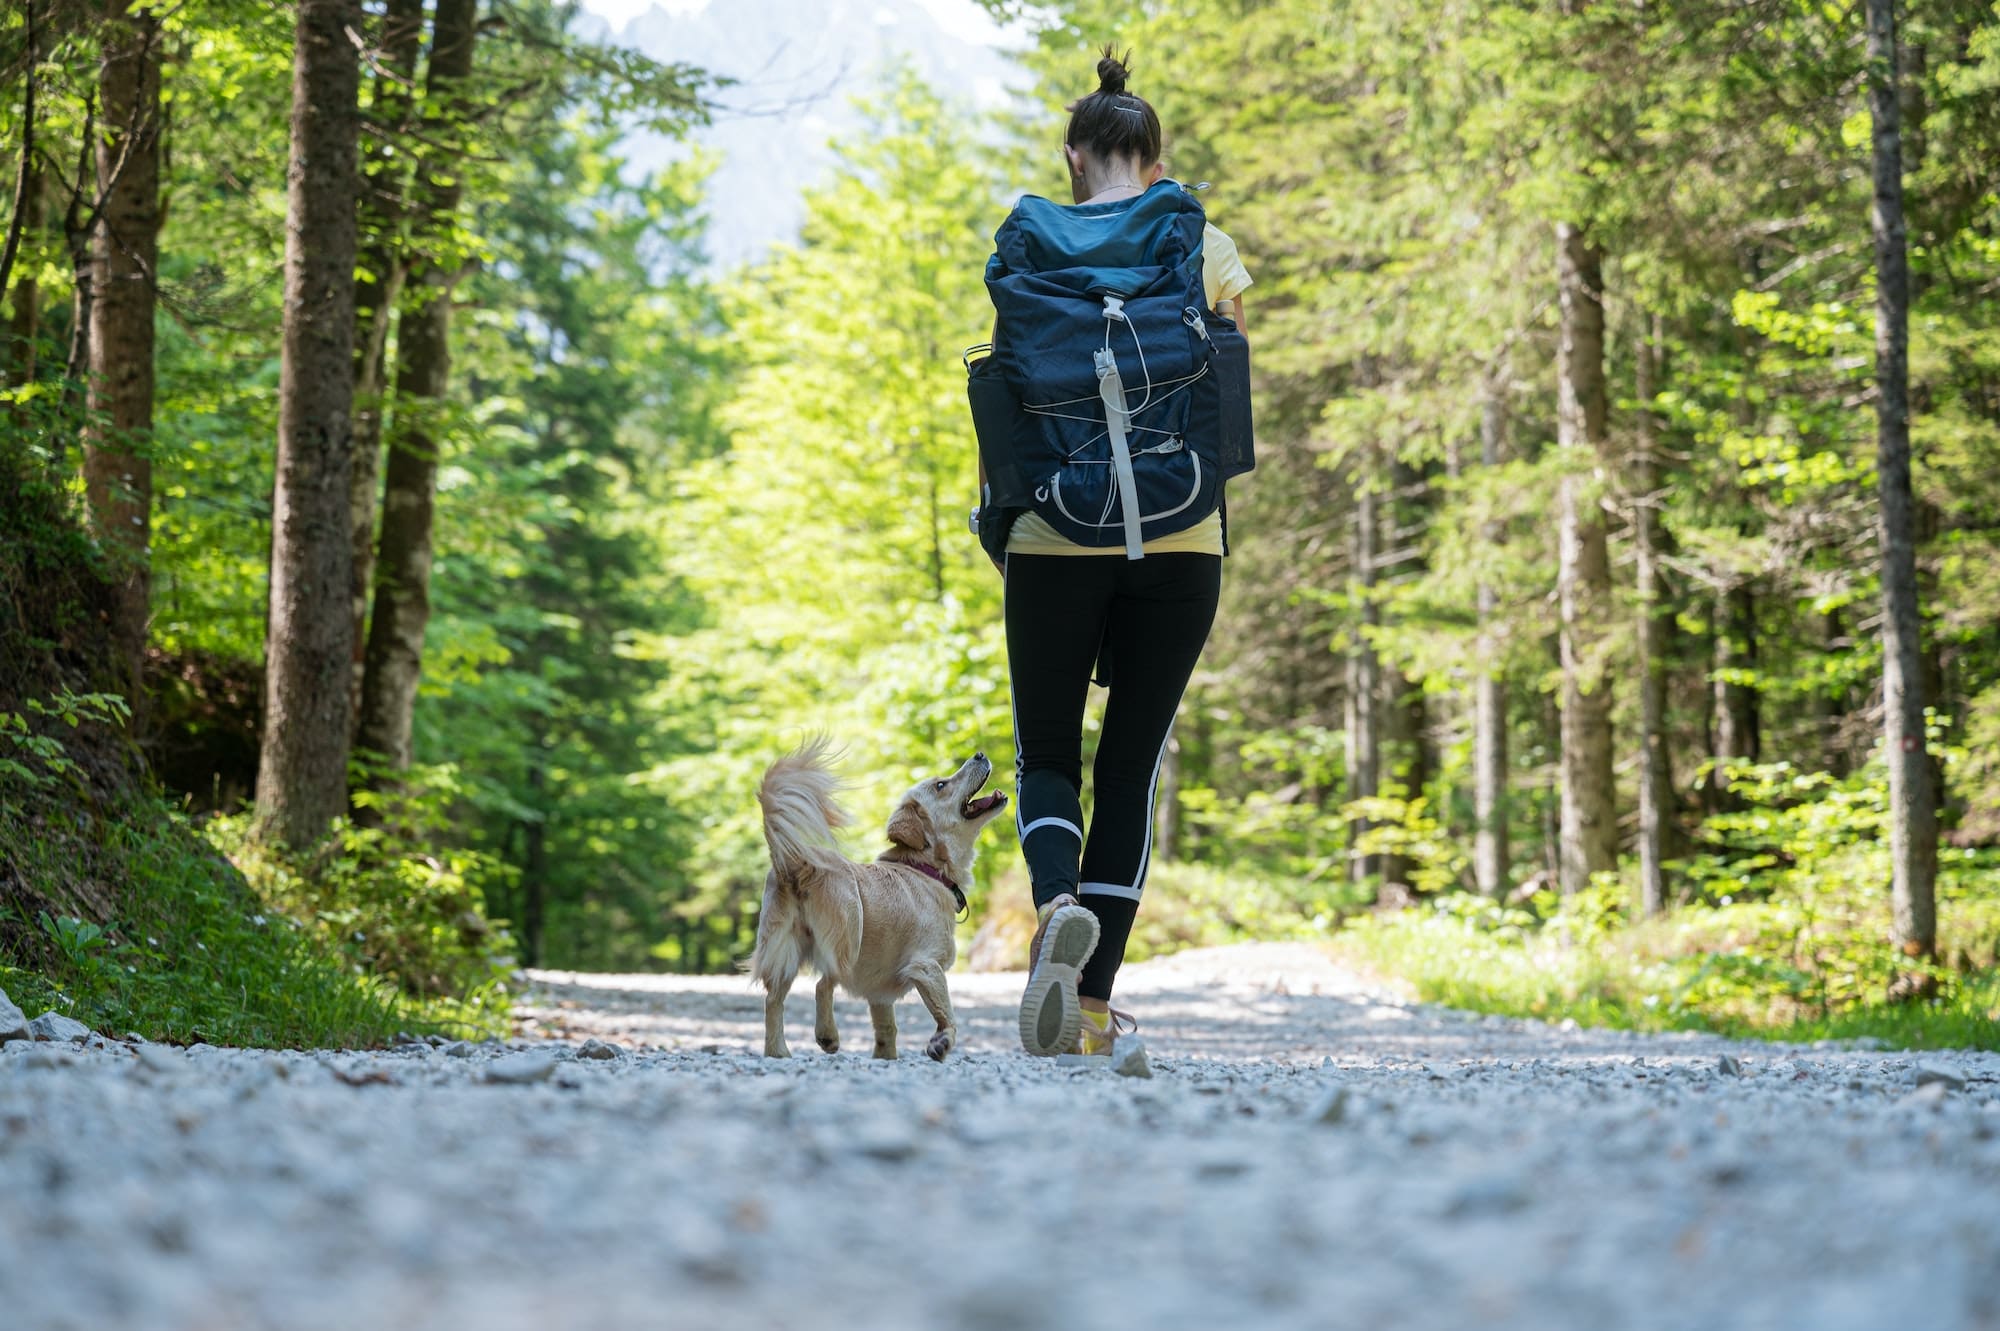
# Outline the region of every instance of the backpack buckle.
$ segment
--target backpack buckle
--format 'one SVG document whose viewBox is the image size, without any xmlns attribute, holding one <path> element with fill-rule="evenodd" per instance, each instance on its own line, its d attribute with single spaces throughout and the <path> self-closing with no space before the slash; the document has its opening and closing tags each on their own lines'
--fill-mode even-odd
<svg viewBox="0 0 2000 1331">
<path fill-rule="evenodd" d="M 1109 320 L 1114 320 L 1130 323 L 1123 310 L 1123 298 L 1108 295 L 1103 298 L 1105 317 Z"/>
</svg>

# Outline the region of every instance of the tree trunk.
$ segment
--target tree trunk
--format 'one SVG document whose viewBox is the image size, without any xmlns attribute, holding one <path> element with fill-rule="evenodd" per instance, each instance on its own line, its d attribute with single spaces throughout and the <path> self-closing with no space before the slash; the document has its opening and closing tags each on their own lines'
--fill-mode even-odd
<svg viewBox="0 0 2000 1331">
<path fill-rule="evenodd" d="M 1500 620 L 1497 595 L 1491 584 L 1481 581 L 1476 594 L 1482 648 L 1474 688 L 1474 877 L 1479 893 L 1499 899 L 1508 892 L 1509 847 L 1507 690 L 1493 635 Z M 1489 381 L 1484 388 L 1481 422 L 1481 464 L 1489 469 L 1498 466 L 1506 428 L 1505 405 L 1499 386 Z M 1500 538 L 1499 524 L 1490 524 L 1484 534 L 1487 541 L 1496 545 Z"/>
<path fill-rule="evenodd" d="M 1161 862 L 1169 862 L 1177 858 L 1180 821 L 1179 791 L 1181 764 L 1181 746 L 1177 737 L 1170 733 L 1162 754 L 1156 786 L 1154 852 L 1154 858 Z"/>
<path fill-rule="evenodd" d="M 148 621 L 151 476 L 150 440 L 154 391 L 154 327 L 160 111 L 160 23 L 149 4 L 106 0 L 99 96 L 103 120 L 96 140 L 97 224 L 92 230 L 90 254 L 93 313 L 87 336 L 89 363 L 83 470 L 92 527 L 113 556 L 116 581 L 111 627 L 124 693 L 136 716 L 143 700 L 141 676 Z"/>
<path fill-rule="evenodd" d="M 1563 223 L 1556 227 L 1561 336 L 1558 364 L 1558 443 L 1566 457 L 1559 498 L 1559 595 L 1561 615 L 1562 749 L 1560 889 L 1567 895 L 1588 885 L 1592 874 L 1615 869 L 1616 823 L 1608 664 L 1611 594 L 1608 538 L 1598 492 L 1608 437 L 1603 347 L 1604 315 L 1601 257 L 1575 225 Z"/>
<path fill-rule="evenodd" d="M 1378 478 L 1370 466 L 1357 485 L 1354 548 L 1354 588 L 1359 607 L 1358 624 L 1348 658 L 1347 743 L 1348 801 L 1373 799 L 1379 792 L 1381 733 L 1380 719 L 1381 669 L 1370 631 L 1380 624 L 1380 609 L 1375 596 L 1379 526 Z M 1350 882 L 1362 887 L 1381 873 L 1380 857 L 1363 853 L 1359 844 L 1372 825 L 1367 818 L 1356 816 L 1348 821 Z"/>
<path fill-rule="evenodd" d="M 1658 449 L 1658 422 L 1651 405 L 1657 392 L 1661 351 L 1659 317 L 1654 315 L 1636 360 L 1637 447 L 1633 478 L 1638 605 L 1637 662 L 1641 691 L 1641 757 L 1639 779 L 1639 844 L 1641 905 L 1644 915 L 1663 914 L 1669 899 L 1665 868 L 1675 813 L 1667 717 L 1668 640 L 1672 631 L 1672 609 L 1668 602 L 1662 571 L 1663 540 L 1661 506 L 1664 498 Z"/>
<path fill-rule="evenodd" d="M 1885 746 L 1890 778 L 1893 940 L 1905 957 L 1926 958 L 1935 952 L 1935 881 L 1937 862 L 1937 817 L 1926 736 L 1921 623 L 1915 557 L 1916 519 L 1913 493 L 1908 400 L 1908 274 L 1903 199 L 1894 0 L 1865 0 L 1874 178 L 1871 218 L 1876 260 L 1876 363 L 1878 444 L 1879 532 L 1882 565 Z"/>
<path fill-rule="evenodd" d="M 10 387 L 21 387 L 36 378 L 40 332 L 40 292 L 36 269 L 29 265 L 21 265 L 13 282 L 8 339 L 7 382 Z M 37 158 L 24 166 L 19 217 L 24 238 L 32 240 L 42 229 L 47 186 L 41 163 Z"/>
<path fill-rule="evenodd" d="M 1757 762 L 1761 755 L 1760 723 L 1757 687 L 1744 676 L 1754 674 L 1759 656 L 1755 589 L 1746 581 L 1729 587 L 1718 602 L 1714 654 L 1714 682 L 1717 724 L 1714 756 L 1720 761 Z"/>
<path fill-rule="evenodd" d="M 1380 672 L 1383 694 L 1380 706 L 1386 771 L 1406 802 L 1424 797 L 1433 767 L 1431 760 L 1429 705 L 1421 682 L 1392 667 Z M 1390 462 L 1391 502 L 1381 506 L 1386 526 L 1377 546 L 1377 559 L 1392 585 L 1421 576 L 1424 566 L 1422 541 L 1429 519 L 1429 485 L 1425 470 L 1398 458 Z M 1383 879 L 1409 889 L 1413 866 L 1407 855 L 1393 853 L 1383 856 Z"/>
<path fill-rule="evenodd" d="M 538 763 L 530 766 L 527 779 L 534 816 L 523 824 L 525 848 L 522 881 L 523 905 L 521 924 L 524 962 L 528 966 L 538 966 L 542 960 L 547 887 L 546 812 L 542 796 L 545 784 L 545 772 Z"/>
<path fill-rule="evenodd" d="M 426 82 L 426 144 L 417 164 L 414 233 L 418 247 L 432 250 L 415 256 L 399 317 L 396 415 L 386 470 L 373 612 L 369 627 L 357 746 L 381 756 L 392 771 L 406 771 L 413 761 L 412 724 L 429 610 L 435 480 L 449 362 L 451 290 L 458 271 L 445 241 L 463 192 L 463 151 L 431 145 L 451 143 L 461 132 L 458 114 L 461 86 L 471 69 L 477 0 L 438 0 Z"/>
<path fill-rule="evenodd" d="M 296 21 L 282 351 L 266 667 L 266 705 L 257 789 L 257 825 L 260 836 L 300 849 L 317 842 L 345 807 L 352 621 L 348 611 L 352 554 L 348 538 L 348 488 L 351 469 L 359 60 L 349 34 L 361 30 L 360 0 L 299 0 Z"/>
<path fill-rule="evenodd" d="M 360 251 L 356 287 L 354 442 L 350 510 L 353 557 L 354 646 L 352 700 L 357 722 L 365 667 L 366 621 L 373 571 L 389 325 L 404 283 L 405 259 L 399 233 L 405 209 L 407 145 L 398 145 L 393 136 L 410 125 L 415 69 L 423 38 L 423 0 L 389 0 L 380 32 L 380 62 L 374 77 L 370 119 L 378 126 L 363 160 L 359 221 Z"/>
<path fill-rule="evenodd" d="M 24 12 L 26 69 L 24 73 L 21 124 L 22 139 L 17 167 L 15 195 L 4 245 L 0 245 L 0 297 L 11 289 L 13 298 L 6 351 L 7 385 L 20 387 L 34 378 L 39 312 L 37 285 L 32 266 L 24 266 L 19 282 L 13 280 L 24 239 L 31 244 L 42 226 L 44 182 L 36 144 L 38 71 L 41 49 L 37 0 L 25 0 Z"/>
</svg>

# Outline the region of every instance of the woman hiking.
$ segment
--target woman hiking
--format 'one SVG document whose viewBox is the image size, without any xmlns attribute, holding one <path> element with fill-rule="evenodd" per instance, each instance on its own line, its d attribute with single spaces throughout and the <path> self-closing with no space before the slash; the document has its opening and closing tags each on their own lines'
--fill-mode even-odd
<svg viewBox="0 0 2000 1331">
<path fill-rule="evenodd" d="M 1059 484 L 1038 487 L 1026 508 L 1004 512 L 1011 525 L 996 535 L 982 510 L 982 537 L 1001 565 L 1017 758 L 1017 823 L 1038 915 L 1019 1021 L 1023 1044 L 1030 1055 L 1109 1054 L 1119 1032 L 1137 1024 L 1109 1004 L 1148 872 L 1158 774 L 1177 709 L 1216 614 L 1226 544 L 1219 488 L 1230 467 L 1216 464 L 1215 412 L 1192 392 L 1168 425 L 1172 394 L 1202 380 L 1205 370 L 1162 381 L 1160 352 L 1141 337 L 1140 293 L 1118 287 L 1123 264 L 1183 252 L 1200 277 L 1169 302 L 1165 331 L 1202 355 L 1243 328 L 1242 292 L 1252 283 L 1228 237 L 1207 222 L 1193 196 L 1163 176 L 1161 123 L 1152 105 L 1127 90 L 1128 65 L 1107 46 L 1097 66 L 1099 88 L 1070 106 L 1064 147 L 1074 205 L 1024 199 L 1009 226 L 1032 204 L 1041 210 L 1032 242 L 1011 249 L 1004 226 L 987 277 L 1000 315 L 994 356 L 1019 366 L 1047 348 L 1008 347 L 1025 325 L 995 281 L 1023 263 L 1113 265 L 1082 295 L 1103 299 L 1104 343 L 1097 365 L 1100 383 L 1111 360 L 1110 382 L 1089 439 L 1101 453 L 1109 419 L 1122 456 L 1096 462 L 1091 475 L 1108 482 L 1116 464 L 1125 495 L 1145 489 L 1128 464 L 1188 464 L 1208 507 L 1170 518 L 1175 500 L 1146 515 L 1111 487 L 1080 529 L 1065 521 L 1085 504 L 1063 505 Z M 1107 702 L 1092 772 L 1092 817 L 1082 814 L 1082 738 L 1087 689 L 1099 664 L 1109 670 Z M 1157 217 L 1140 252 L 1124 254 L 1102 237 L 1119 227 L 1138 228 L 1141 214 Z M 1248 467 L 1247 351 L 1241 362 L 1242 470 Z M 1084 408 L 1057 404 L 1024 409 L 1074 421 Z M 1082 312 L 1094 347 L 1098 309 L 1087 302 Z M 1074 539 L 1091 527 L 1104 529 L 1103 544 Z M 987 431 L 982 429 L 982 487 L 987 486 Z M 1114 354 L 1126 329 L 1138 346 Z M 1125 502 L 1124 544 L 1118 544 L 1119 503 Z M 1063 458 L 1081 469 L 1082 445 Z"/>
</svg>

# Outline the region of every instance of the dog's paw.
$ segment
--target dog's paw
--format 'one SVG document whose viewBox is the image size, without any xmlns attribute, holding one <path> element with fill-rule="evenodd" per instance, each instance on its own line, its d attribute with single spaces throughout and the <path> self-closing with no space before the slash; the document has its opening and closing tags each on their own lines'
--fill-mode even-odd
<svg viewBox="0 0 2000 1331">
<path fill-rule="evenodd" d="M 816 1036 L 816 1042 L 821 1050 L 828 1054 L 834 1054 L 839 1051 L 840 1043 L 837 1035 Z"/>
<path fill-rule="evenodd" d="M 884 1045 L 878 1042 L 873 1048 L 872 1055 L 875 1059 L 894 1060 L 898 1057 L 897 1047 L 892 1043 Z"/>
<path fill-rule="evenodd" d="M 765 1056 L 771 1058 L 785 1059 L 791 1056 L 788 1046 L 781 1044 L 774 1046 L 766 1046 Z"/>
<path fill-rule="evenodd" d="M 926 1047 L 927 1056 L 936 1061 L 943 1061 L 954 1046 L 953 1032 L 948 1031 L 940 1031 L 930 1039 Z"/>
</svg>

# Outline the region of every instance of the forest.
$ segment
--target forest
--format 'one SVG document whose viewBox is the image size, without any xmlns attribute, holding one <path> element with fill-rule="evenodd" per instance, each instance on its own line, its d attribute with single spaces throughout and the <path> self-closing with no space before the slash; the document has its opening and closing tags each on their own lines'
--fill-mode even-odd
<svg viewBox="0 0 2000 1331">
<path fill-rule="evenodd" d="M 726 272 L 704 258 L 706 159 L 691 145 L 729 81 L 610 43 L 560 0 L 17 0 L 0 21 L 0 154 L 9 178 L 0 266 L 0 980 L 84 1016 L 252 1042 L 497 1021 L 514 968 L 726 971 L 748 950 L 766 867 L 752 793 L 764 765 L 815 732 L 837 739 L 857 812 L 978 749 L 1012 766 L 1000 581 L 966 527 L 977 465 L 960 353 L 992 324 L 982 269 L 1012 199 L 1062 190 L 1061 107 L 1089 90 L 1096 48 L 1115 41 L 1167 128 L 1167 160 L 1245 257 L 1259 468 L 1231 487 L 1224 603 L 1160 778 L 1155 863 L 1133 955 L 1241 938 L 1309 938 L 1459 1006 L 1621 1024 L 2000 1046 L 2000 6 L 1975 1 L 1087 0 L 984 2 L 1023 31 L 1024 104 L 990 114 L 888 66 L 793 242 Z M 974 964 L 1014 965 L 1031 923 L 1018 847 L 1000 830 L 986 842 L 963 940 Z M 665 168 L 635 169 L 625 145 L 641 129 L 687 144 Z"/>
</svg>

